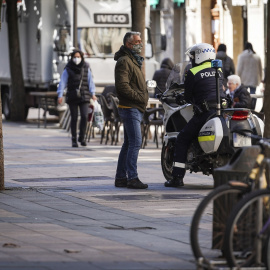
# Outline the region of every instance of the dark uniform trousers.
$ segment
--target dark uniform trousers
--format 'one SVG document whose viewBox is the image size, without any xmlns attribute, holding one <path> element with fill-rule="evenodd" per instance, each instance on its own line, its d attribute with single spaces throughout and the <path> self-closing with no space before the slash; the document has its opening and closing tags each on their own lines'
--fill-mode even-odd
<svg viewBox="0 0 270 270">
<path fill-rule="evenodd" d="M 175 177 L 183 178 L 185 175 L 185 161 L 186 163 L 188 149 L 192 141 L 193 140 L 197 137 L 199 132 L 202 127 L 206 122 L 209 117 L 215 113 L 215 109 L 211 109 L 207 112 L 205 112 L 199 115 L 194 115 L 193 117 L 187 124 L 179 133 L 177 137 L 175 145 L 174 158 L 174 163 L 172 175 Z"/>
</svg>

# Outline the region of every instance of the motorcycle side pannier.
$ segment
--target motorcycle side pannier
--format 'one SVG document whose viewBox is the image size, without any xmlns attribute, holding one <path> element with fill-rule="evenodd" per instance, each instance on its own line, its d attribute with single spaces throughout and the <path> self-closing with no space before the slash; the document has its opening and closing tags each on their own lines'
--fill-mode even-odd
<svg viewBox="0 0 270 270">
<path fill-rule="evenodd" d="M 198 139 L 200 146 L 205 153 L 209 153 L 216 152 L 222 140 L 223 136 L 223 130 L 221 120 L 217 117 L 215 117 L 204 124 L 204 125 L 201 129 L 198 136 Z"/>
</svg>

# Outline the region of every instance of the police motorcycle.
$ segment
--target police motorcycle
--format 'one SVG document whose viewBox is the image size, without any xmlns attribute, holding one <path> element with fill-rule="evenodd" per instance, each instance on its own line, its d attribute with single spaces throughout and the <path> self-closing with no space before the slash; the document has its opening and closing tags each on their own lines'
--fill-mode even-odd
<svg viewBox="0 0 270 270">
<path fill-rule="evenodd" d="M 250 146 L 253 143 L 251 139 L 230 131 L 236 129 L 240 129 L 261 136 L 263 135 L 264 125 L 263 121 L 255 115 L 253 115 L 249 109 L 243 108 L 229 108 L 229 101 L 225 99 L 220 100 L 220 94 L 218 84 L 218 74 L 216 77 L 217 106 L 216 111 L 208 120 L 201 129 L 197 138 L 191 144 L 187 153 L 186 170 L 191 172 L 201 172 L 206 175 L 212 174 L 214 169 L 225 165 L 230 159 L 233 153 L 240 147 Z M 164 129 L 164 137 L 161 155 L 161 165 L 164 176 L 166 180 L 172 180 L 172 176 L 174 149 L 176 139 L 178 134 L 194 115 L 194 111 L 201 109 L 193 107 L 196 106 L 188 103 L 184 100 L 184 76 L 186 69 L 190 66 L 189 62 L 176 64 L 169 75 L 166 85 L 166 90 L 164 93 L 159 89 L 161 93 L 157 95 L 163 106 L 165 112 L 163 117 Z M 212 65 L 216 70 L 222 66 L 221 60 L 212 60 Z M 156 87 L 158 88 L 155 81 L 148 81 L 148 87 Z M 207 103 L 205 105 L 207 110 Z"/>
</svg>

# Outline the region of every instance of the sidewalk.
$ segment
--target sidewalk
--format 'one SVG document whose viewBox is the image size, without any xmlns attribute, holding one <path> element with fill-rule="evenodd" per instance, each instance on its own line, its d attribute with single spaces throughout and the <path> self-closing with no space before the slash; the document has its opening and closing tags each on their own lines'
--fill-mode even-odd
<svg viewBox="0 0 270 270">
<path fill-rule="evenodd" d="M 14 123 L 3 121 L 5 168 L 5 184 L 6 190 L 0 193 L 0 269 L 60 270 L 125 269 L 196 269 L 195 261 L 189 243 L 189 231 L 192 215 L 201 198 L 213 188 L 213 178 L 196 174 L 187 174 L 184 188 L 165 188 L 163 184 L 165 180 L 160 167 L 160 151 L 151 140 L 146 148 L 140 151 L 138 169 L 141 180 L 149 185 L 148 190 L 132 190 L 114 187 L 114 177 L 120 145 L 116 146 L 100 144 L 98 134 L 86 147 L 72 148 L 70 136 L 66 131 L 58 128 L 55 122 L 48 122 L 48 128 L 37 128 L 37 122 L 31 119 L 26 123 Z"/>
</svg>

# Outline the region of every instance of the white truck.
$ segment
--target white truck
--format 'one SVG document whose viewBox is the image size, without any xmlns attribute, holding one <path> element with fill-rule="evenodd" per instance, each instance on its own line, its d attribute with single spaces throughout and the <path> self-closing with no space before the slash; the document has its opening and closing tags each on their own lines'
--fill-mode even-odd
<svg viewBox="0 0 270 270">
<path fill-rule="evenodd" d="M 78 19 L 77 23 L 78 31 L 78 41 L 79 47 L 85 54 L 93 72 L 95 84 L 98 86 L 102 86 L 110 84 L 114 84 L 114 70 L 115 62 L 113 58 L 115 53 L 123 43 L 123 37 L 126 32 L 130 30 L 131 26 L 131 7 L 130 0 L 79 0 L 78 5 Z M 150 5 L 147 4 L 145 20 L 146 18 L 145 38 L 146 42 L 145 46 L 146 64 L 146 79 L 152 79 L 154 72 L 160 66 L 153 57 L 150 30 Z"/>
<path fill-rule="evenodd" d="M 68 60 L 68 56 L 71 50 L 74 46 L 73 41 L 73 0 L 23 0 L 17 1 L 18 11 L 18 16 L 19 34 L 23 73 L 26 95 L 26 109 L 33 107 L 38 107 L 37 97 L 29 95 L 29 92 L 38 91 L 56 91 L 60 78 L 62 72 Z M 105 85 L 114 85 L 114 70 L 115 62 L 113 58 L 115 53 L 121 46 L 124 34 L 127 31 L 131 28 L 131 6 L 129 0 L 78 0 L 77 13 L 77 34 L 78 46 L 85 54 L 86 61 L 89 62 L 98 91 L 102 91 Z M 0 49 L 2 56 L 0 68 L 0 82 L 2 102 L 2 110 L 6 118 L 9 119 L 10 111 L 9 103 L 11 92 L 11 81 L 9 57 L 8 36 L 6 17 L 6 4 L 4 0 L 2 6 L 1 16 L 2 22 L 2 28 L 0 32 Z M 155 70 L 159 67 L 159 63 L 155 61 L 152 52 L 150 29 L 146 26 L 146 79 L 151 79 Z M 57 106 L 49 108 L 49 114 L 58 114 Z M 146 13 L 148 27 L 150 19 L 150 11 Z"/>
</svg>

